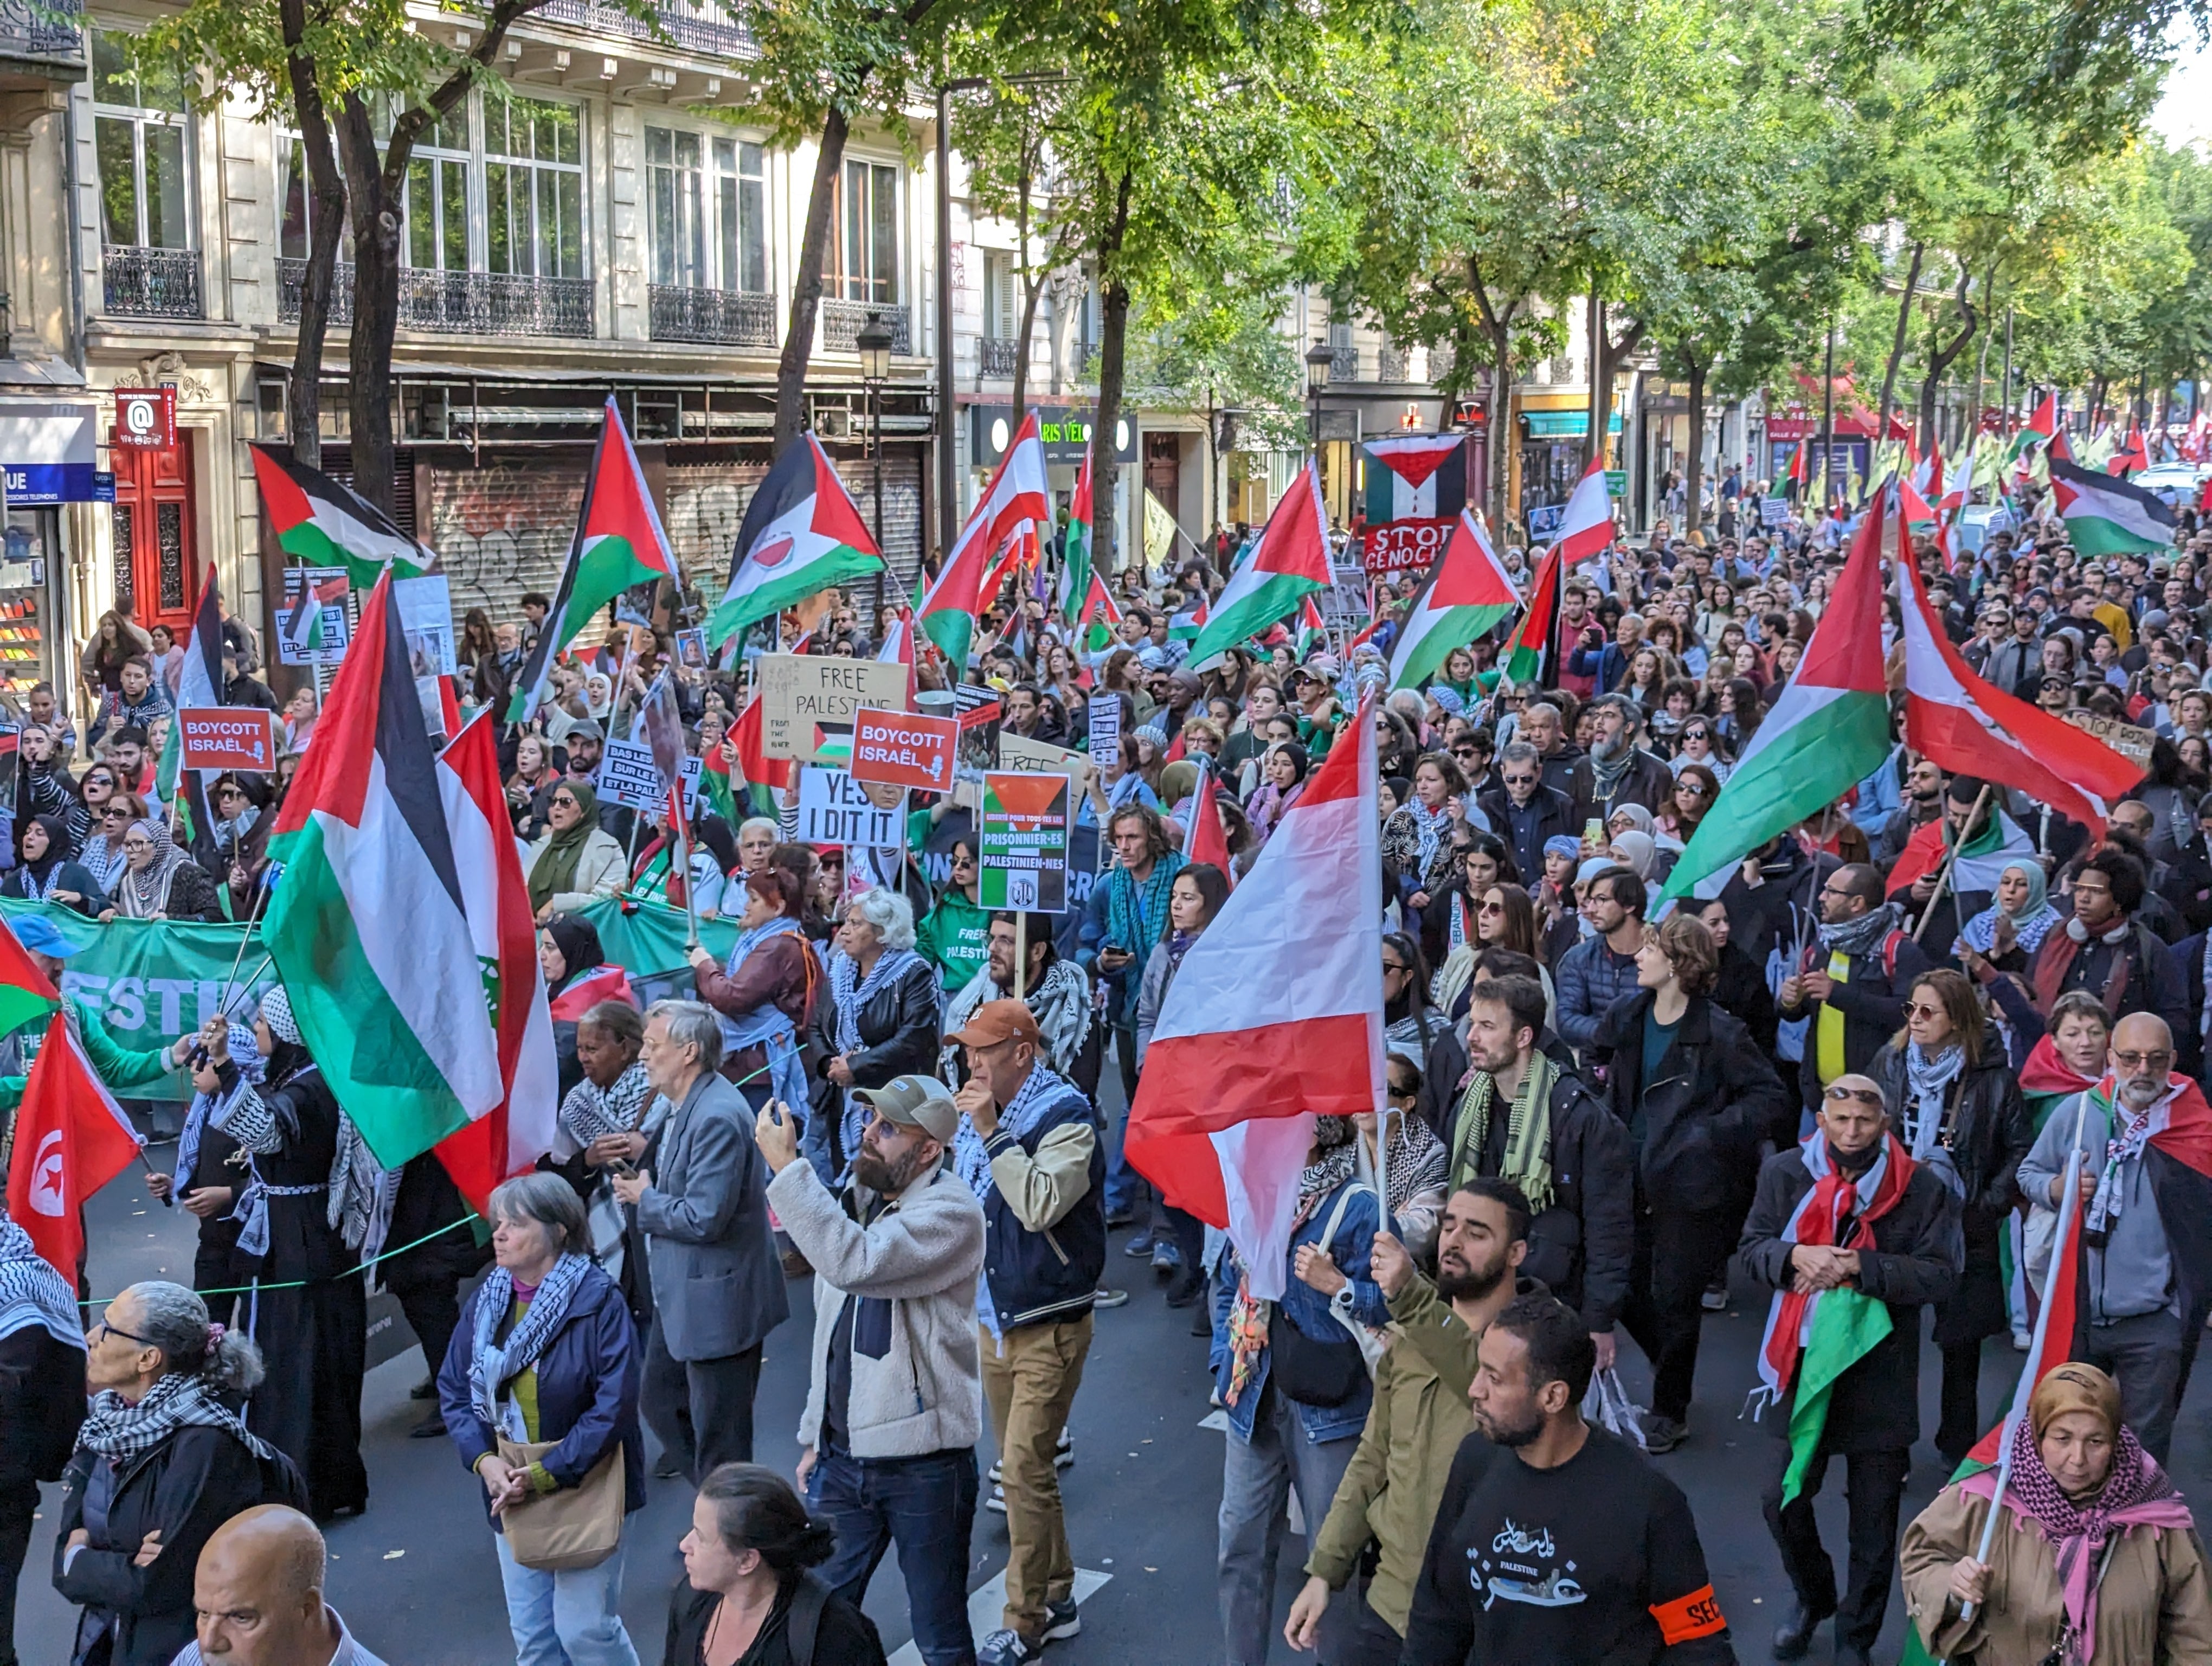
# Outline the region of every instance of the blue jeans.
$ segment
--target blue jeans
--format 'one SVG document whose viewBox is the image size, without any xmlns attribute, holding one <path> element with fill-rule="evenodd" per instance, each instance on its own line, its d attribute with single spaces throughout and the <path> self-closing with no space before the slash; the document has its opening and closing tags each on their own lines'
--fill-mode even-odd
<svg viewBox="0 0 2212 1666">
<path fill-rule="evenodd" d="M 836 1532 L 836 1550 L 817 1572 L 825 1584 L 858 1606 L 888 1546 L 896 1543 L 917 1648 L 927 1666 L 975 1666 L 975 1647 L 967 1613 L 967 1573 L 979 1484 L 975 1453 L 970 1448 L 915 1457 L 863 1460 L 824 1447 L 809 1479 L 809 1503 Z"/>
<path fill-rule="evenodd" d="M 1104 1189 L 1104 1207 L 1109 1217 L 1139 1213 L 1141 1225 L 1150 1227 L 1150 1191 L 1146 1178 L 1128 1164 L 1124 1151 L 1127 1123 L 1127 1107 L 1133 1104 L 1139 1077 L 1135 1059 L 1134 1030 L 1116 1025 L 1112 1031 L 1125 1098 L 1120 1135 L 1111 1140 Z"/>
<path fill-rule="evenodd" d="M 624 1540 L 606 1560 L 592 1567 L 550 1572 L 524 1567 L 514 1560 L 506 1535 L 495 1534 L 517 1666 L 639 1666 L 639 1658 L 621 1619 L 619 1607 L 627 1530 Z"/>
</svg>

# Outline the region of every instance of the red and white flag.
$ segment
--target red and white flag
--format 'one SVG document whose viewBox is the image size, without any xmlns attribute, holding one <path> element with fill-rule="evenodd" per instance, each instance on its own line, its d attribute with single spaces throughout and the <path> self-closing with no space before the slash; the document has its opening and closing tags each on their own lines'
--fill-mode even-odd
<svg viewBox="0 0 2212 1666">
<path fill-rule="evenodd" d="M 1593 462 L 1571 494 L 1551 547 L 1569 567 L 1601 555 L 1614 541 L 1615 531 L 1612 505 L 1601 457 Z"/>
<path fill-rule="evenodd" d="M 1371 687 L 1345 741 L 1332 748 L 1303 796 L 1278 825 L 1248 877 L 1186 956 L 1163 1006 L 1131 1116 L 1125 1145 L 1130 1162 L 1158 1186 L 1165 1201 L 1229 1232 L 1260 1298 L 1279 1299 L 1285 1287 L 1287 1245 L 1316 1116 L 1380 1112 L 1385 1104 L 1381 966 L 1381 873 Z M 1255 965 L 1275 969 L 1267 978 L 1254 977 Z"/>
<path fill-rule="evenodd" d="M 139 1158 L 143 1142 L 118 1104 L 87 1060 L 63 1012 L 55 1013 L 29 1073 L 15 1123 L 7 1191 L 8 1214 L 29 1235 L 40 1255 L 71 1285 L 77 1283 L 85 1243 L 82 1209 L 86 1201 Z"/>
</svg>

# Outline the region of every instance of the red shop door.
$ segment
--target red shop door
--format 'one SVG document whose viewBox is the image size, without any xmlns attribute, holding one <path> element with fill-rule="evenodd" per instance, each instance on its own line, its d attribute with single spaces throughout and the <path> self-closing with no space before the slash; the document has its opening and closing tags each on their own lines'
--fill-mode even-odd
<svg viewBox="0 0 2212 1666">
<path fill-rule="evenodd" d="M 194 431 L 180 429 L 174 447 L 139 447 L 110 443 L 110 453 L 116 480 L 116 500 L 112 508 L 117 597 L 134 603 L 136 621 L 143 630 L 162 623 L 182 641 L 189 629 L 201 581 L 201 558 L 198 550 L 193 473 Z"/>
</svg>

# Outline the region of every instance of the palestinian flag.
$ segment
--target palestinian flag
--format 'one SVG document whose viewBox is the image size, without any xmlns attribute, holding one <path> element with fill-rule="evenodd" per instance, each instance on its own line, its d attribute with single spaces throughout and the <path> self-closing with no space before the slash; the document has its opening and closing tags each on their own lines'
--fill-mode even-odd
<svg viewBox="0 0 2212 1666">
<path fill-rule="evenodd" d="M 1299 623 L 1294 651 L 1297 660 L 1302 662 L 1326 641 L 1326 625 L 1310 594 L 1302 599 L 1298 616 Z"/>
<path fill-rule="evenodd" d="M 170 723 L 155 767 L 155 793 L 175 820 L 178 844 L 210 872 L 222 871 L 212 830 L 214 823 L 205 796 L 207 770 L 187 770 L 182 766 L 181 723 Z M 184 644 L 176 700 L 178 710 L 212 708 L 222 705 L 227 684 L 222 665 L 222 633 L 215 566 L 210 564 Z"/>
<path fill-rule="evenodd" d="M 1990 808 L 1979 828 L 1961 845 L 1948 889 L 1959 893 L 1993 893 L 2006 866 L 2038 859 L 2033 841 L 2002 809 Z M 1951 842 L 1948 818 L 1940 818 L 1914 831 L 1889 877 L 1888 886 L 1893 891 L 1941 868 Z"/>
<path fill-rule="evenodd" d="M 605 964 L 573 982 L 551 1001 L 549 1009 L 553 1020 L 573 1022 L 580 1019 L 590 1008 L 606 1000 L 618 1000 L 636 1007 L 640 1003 L 623 967 Z"/>
<path fill-rule="evenodd" d="M 2047 395 L 2013 438 L 2007 460 L 2018 462 L 2032 443 L 2048 447 L 2060 431 L 2061 424 L 2056 392 Z"/>
<path fill-rule="evenodd" d="M 1026 415 L 981 498 L 969 515 L 935 580 L 915 611 L 921 629 L 944 657 L 951 681 L 963 678 L 976 619 L 985 600 L 984 575 L 992 560 L 1027 522 L 1048 520 L 1052 503 L 1035 409 Z"/>
<path fill-rule="evenodd" d="M 708 641 L 717 647 L 757 623 L 823 591 L 884 569 L 879 548 L 817 437 L 809 430 L 787 447 L 749 502 L 735 544 L 735 559 L 724 597 L 705 621 Z"/>
<path fill-rule="evenodd" d="M 1457 459 L 1465 436 L 1459 434 L 1401 435 L 1365 443 L 1364 450 L 1372 465 L 1365 470 L 1365 519 L 1370 529 L 1401 520 L 1452 521 L 1465 508 L 1465 469 L 1443 466 Z"/>
<path fill-rule="evenodd" d="M 2053 458 L 2049 466 L 2058 512 L 2066 523 L 2068 539 L 2082 556 L 2100 556 L 2128 553 L 2161 553 L 2172 549 L 2177 522 L 2172 510 L 2153 493 L 2124 480 Z"/>
<path fill-rule="evenodd" d="M 281 627 L 285 641 L 301 655 L 316 654 L 325 648 L 327 635 L 326 609 L 345 605 L 344 581 L 333 579 L 319 583 L 302 580 L 299 601 Z"/>
<path fill-rule="evenodd" d="M 1079 627 L 1087 627 L 1085 641 L 1085 650 L 1095 654 L 1106 649 L 1113 641 L 1123 616 L 1094 570 L 1088 574 L 1087 589 L 1077 622 Z"/>
<path fill-rule="evenodd" d="M 1794 452 L 1784 478 L 1787 488 L 1786 495 L 1794 501 L 1802 496 L 1808 483 L 1809 473 L 1809 438 L 1801 438 Z"/>
<path fill-rule="evenodd" d="M 60 1005 L 58 991 L 3 921 L 0 921 L 0 1035 L 9 1034 L 49 1014 Z"/>
<path fill-rule="evenodd" d="M 319 472 L 256 444 L 249 446 L 260 496 L 281 549 L 306 565 L 344 566 L 355 588 L 369 588 L 389 564 L 396 563 L 398 577 L 417 576 L 427 571 L 434 558 L 433 552 L 400 531 L 388 517 L 349 489 Z"/>
<path fill-rule="evenodd" d="M 1498 660 L 1503 683 L 1518 687 L 1534 686 L 1541 675 L 1559 607 L 1562 556 L 1556 546 L 1544 555 L 1520 620 Z"/>
<path fill-rule="evenodd" d="M 2146 470 L 2151 465 L 2145 435 L 2139 422 L 2131 420 L 2124 443 L 2107 464 L 2108 473 L 2123 477 L 2132 472 Z"/>
<path fill-rule="evenodd" d="M 703 754 L 701 774 L 701 793 L 708 812 L 720 817 L 734 830 L 741 819 L 730 762 L 727 739 Z"/>
<path fill-rule="evenodd" d="M 1518 605 L 1519 597 L 1481 526 L 1463 509 L 1450 539 L 1412 605 L 1392 656 L 1391 688 L 1415 688 L 1437 673 L 1454 649 L 1469 645 L 1506 617 Z"/>
<path fill-rule="evenodd" d="M 1208 603 L 1202 596 L 1194 605 L 1171 616 L 1169 633 L 1170 640 L 1195 641 L 1201 633 L 1210 616 Z"/>
<path fill-rule="evenodd" d="M 1887 506 L 1885 496 L 1869 507 L 1829 605 L 1820 617 L 1796 672 L 1751 740 L 1668 879 L 1661 899 L 1716 897 L 1746 854 L 1841 799 L 1890 753 L 1889 716 L 1882 647 L 1883 598 L 1881 564 Z"/>
<path fill-rule="evenodd" d="M 680 575 L 634 450 L 611 394 L 593 454 L 577 526 L 554 605 L 516 684 L 507 721 L 526 723 L 537 715 L 555 658 L 568 648 L 597 611 L 633 586 L 665 578 L 681 592 Z"/>
<path fill-rule="evenodd" d="M 1328 587 L 1331 581 L 1328 520 L 1317 466 L 1311 459 L 1279 500 L 1247 560 L 1237 569 L 1212 606 L 1189 652 L 1189 663 L 1200 664 L 1249 638 L 1261 635 L 1278 620 L 1297 611 L 1301 599 Z"/>
<path fill-rule="evenodd" d="M 269 851 L 286 869 L 269 905 L 262 932 L 306 1042 L 335 1095 L 383 1166 L 393 1169 L 501 1106 L 507 1097 L 488 982 L 497 969 L 481 961 L 441 783 L 387 574 L 372 592 L 299 775 L 277 814 Z"/>
<path fill-rule="evenodd" d="M 779 813 L 775 794 L 791 784 L 794 765 L 791 759 L 769 757 L 765 752 L 761 697 L 756 691 L 738 719 L 731 734 L 739 769 L 762 814 L 775 818 Z"/>
<path fill-rule="evenodd" d="M 1070 504 L 1069 520 L 1065 533 L 1062 613 L 1070 624 L 1080 624 L 1089 611 L 1093 578 L 1093 526 L 1091 448 L 1085 447 Z"/>
</svg>

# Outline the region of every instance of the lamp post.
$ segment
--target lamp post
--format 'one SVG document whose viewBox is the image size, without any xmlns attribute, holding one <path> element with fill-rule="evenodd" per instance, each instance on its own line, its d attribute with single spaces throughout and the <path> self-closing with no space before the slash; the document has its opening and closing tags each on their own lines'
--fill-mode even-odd
<svg viewBox="0 0 2212 1666">
<path fill-rule="evenodd" d="M 1316 462 L 1320 457 L 1321 438 L 1319 421 L 1321 397 L 1328 382 L 1333 360 L 1333 350 L 1327 340 L 1316 340 L 1304 356 L 1307 372 L 1308 395 L 1311 409 L 1310 422 L 1312 446 Z M 1322 483 L 1326 491 L 1326 476 Z"/>
<path fill-rule="evenodd" d="M 873 466 L 873 536 L 880 551 L 885 548 L 883 492 L 883 463 L 881 447 L 881 405 L 884 386 L 888 377 L 894 337 L 878 312 L 872 311 L 855 337 L 855 346 L 869 409 L 869 447 Z M 875 606 L 879 626 L 884 606 L 884 569 L 879 568 L 876 581 Z"/>
</svg>

